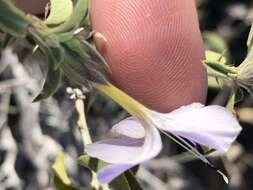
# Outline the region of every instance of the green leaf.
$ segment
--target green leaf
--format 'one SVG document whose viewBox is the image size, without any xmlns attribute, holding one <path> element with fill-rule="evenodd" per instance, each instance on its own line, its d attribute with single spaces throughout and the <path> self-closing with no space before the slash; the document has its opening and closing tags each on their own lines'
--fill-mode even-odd
<svg viewBox="0 0 253 190">
<path fill-rule="evenodd" d="M 67 77 L 68 77 L 75 82 L 85 86 L 86 88 L 90 89 L 90 82 L 94 82 L 102 84 L 106 84 L 107 82 L 107 71 L 105 71 L 104 66 L 105 65 L 100 65 L 96 62 L 90 58 L 86 56 L 88 54 L 83 53 L 83 56 L 78 53 L 74 51 L 67 46 L 64 46 L 65 50 L 65 59 L 63 63 L 60 66 L 63 71 Z"/>
<path fill-rule="evenodd" d="M 74 36 L 74 31 L 69 31 L 71 32 L 66 32 L 57 34 L 59 42 L 64 42 L 72 40 Z"/>
<path fill-rule="evenodd" d="M 1 48 L 4 49 L 8 46 L 10 46 L 14 41 L 15 43 L 15 37 L 14 37 L 11 35 L 7 33 L 3 34 L 2 38 L 4 39 L 1 39 Z"/>
<path fill-rule="evenodd" d="M 86 167 L 96 172 L 100 169 L 103 168 L 109 164 L 101 160 L 97 160 L 96 158 L 92 158 L 87 155 L 83 155 L 79 157 L 78 160 L 81 165 Z"/>
<path fill-rule="evenodd" d="M 138 171 L 139 171 L 140 165 L 137 165 L 130 169 L 130 171 L 131 171 L 133 175 L 137 175 Z"/>
<path fill-rule="evenodd" d="M 59 67 L 63 62 L 65 58 L 65 53 L 64 49 L 60 46 L 57 48 L 52 48 L 48 49 L 49 54 L 47 55 L 50 56 L 50 62 L 48 62 L 54 66 L 54 69 L 59 68 Z"/>
<path fill-rule="evenodd" d="M 243 100 L 244 99 L 244 95 L 243 90 L 239 87 L 238 86 L 236 87 L 235 88 L 231 90 L 231 93 L 227 103 L 226 108 L 233 113 L 236 113 L 235 109 L 233 108 L 235 108 L 235 104 Z"/>
<path fill-rule="evenodd" d="M 225 40 L 219 36 L 215 33 L 211 32 L 203 32 L 203 37 L 205 41 L 206 42 L 211 46 L 210 48 L 214 51 L 218 52 L 219 53 L 225 54 L 226 59 L 229 61 L 230 61 L 230 54 L 228 50 L 229 50 L 228 46 Z"/>
<path fill-rule="evenodd" d="M 71 39 L 73 40 L 66 41 L 65 43 L 67 47 L 68 48 L 72 51 L 69 52 L 73 51 L 73 53 L 77 53 L 83 60 L 90 61 L 93 65 L 93 67 L 99 69 L 102 73 L 106 74 L 110 72 L 111 72 L 109 67 L 105 60 L 104 59 L 96 49 L 89 43 L 85 40 L 75 39 Z"/>
<path fill-rule="evenodd" d="M 253 24 L 252 24 L 248 38 L 247 43 L 248 49 L 252 49 L 251 48 L 253 44 Z"/>
<path fill-rule="evenodd" d="M 253 98 L 253 90 L 252 86 L 249 86 L 242 83 L 238 83 L 238 86 L 242 88 L 243 89 L 245 89 Z"/>
<path fill-rule="evenodd" d="M 55 177 L 54 175 L 54 183 L 57 190 L 80 190 L 78 188 L 72 187 L 74 186 L 64 184 L 60 178 L 56 175 Z"/>
<path fill-rule="evenodd" d="M 143 190 L 143 189 L 140 184 L 137 180 L 136 177 L 132 171 L 133 170 L 128 170 L 130 171 L 126 171 L 125 174 L 126 177 L 129 184 L 131 188 L 131 190 Z"/>
<path fill-rule="evenodd" d="M 119 190 L 134 190 L 136 189 L 131 189 L 130 185 L 129 184 L 125 175 L 123 174 L 121 175 L 111 182 L 110 185 L 114 188 L 112 189 Z"/>
<path fill-rule="evenodd" d="M 100 54 L 90 43 L 85 40 L 80 39 L 76 39 L 74 38 L 64 43 L 66 46 L 68 48 L 72 51 L 78 54 L 79 54 L 80 57 L 85 60 L 91 60 L 93 63 L 95 67 L 99 67 L 102 72 L 107 73 L 105 72 L 110 72 L 110 69 L 108 65 L 104 59 Z"/>
<path fill-rule="evenodd" d="M 235 67 L 225 65 L 220 63 L 221 62 L 209 61 L 205 61 L 205 64 L 209 67 L 213 69 L 215 71 L 221 74 L 228 76 L 228 75 L 237 74 L 237 71 Z"/>
<path fill-rule="evenodd" d="M 208 75 L 212 77 L 220 78 L 224 78 L 228 79 L 228 76 L 218 71 L 211 67 L 207 64 L 204 64 L 205 68 L 206 67 Z"/>
<path fill-rule="evenodd" d="M 65 162 L 64 155 L 65 154 L 61 153 L 56 157 L 56 159 L 52 167 L 54 171 L 55 175 L 54 177 L 54 181 L 55 185 L 58 190 L 94 190 L 90 187 L 81 187 L 71 182 L 71 181 L 67 174 L 65 167 Z"/>
<path fill-rule="evenodd" d="M 65 163 L 64 154 L 62 153 L 60 153 L 57 157 L 55 161 L 55 162 L 52 167 L 55 173 L 61 181 L 63 184 L 67 185 L 71 185 L 71 181 L 68 176 L 65 169 Z"/>
<path fill-rule="evenodd" d="M 252 26 L 250 30 L 247 42 L 248 49 L 248 53 L 246 57 L 242 63 L 238 66 L 238 69 L 241 71 L 250 65 L 252 65 L 253 63 L 253 23 Z"/>
<path fill-rule="evenodd" d="M 221 64 L 227 64 L 227 61 L 223 54 L 215 52 L 216 51 L 206 50 L 205 53 L 205 58 L 206 56 L 205 60 L 208 62 L 219 62 Z"/>
<path fill-rule="evenodd" d="M 49 66 L 46 80 L 44 84 L 43 88 L 41 92 L 34 100 L 34 102 L 41 101 L 39 100 L 45 99 L 49 97 L 53 94 L 54 94 L 56 90 L 57 90 L 62 78 L 62 73 L 60 69 L 55 69 L 55 68 L 53 63 L 49 63 Z"/>
<path fill-rule="evenodd" d="M 205 58 L 204 63 L 204 64 L 206 67 L 209 75 L 213 77 L 216 77 L 227 78 L 233 75 L 237 75 L 238 74 L 238 70 L 235 67 L 227 65 L 227 61 L 223 54 L 218 53 L 213 51 L 207 50 L 205 53 L 206 60 Z"/>
<path fill-rule="evenodd" d="M 244 93 L 242 89 L 239 87 L 237 87 L 235 95 L 235 103 L 239 103 L 239 102 L 243 101 L 244 97 Z"/>
<path fill-rule="evenodd" d="M 209 76 L 208 77 L 208 87 L 211 88 L 216 89 L 220 89 L 222 87 L 222 83 L 221 82 L 223 81 L 219 81 L 219 79 L 215 77 Z"/>
<path fill-rule="evenodd" d="M 226 107 L 230 112 L 235 113 L 236 113 L 234 108 L 235 102 L 235 98 L 236 96 L 235 93 L 234 89 L 231 93 L 231 94 L 227 103 Z"/>
<path fill-rule="evenodd" d="M 79 26 L 82 21 L 86 18 L 88 12 L 88 8 L 89 0 L 78 0 L 75 6 L 71 16 L 62 24 L 56 27 L 52 28 L 52 31 L 58 33 L 66 32 L 71 30 Z"/>
<path fill-rule="evenodd" d="M 71 15 L 73 11 L 73 4 L 71 0 L 50 0 L 51 10 L 50 8 L 50 13 L 46 20 L 45 19 L 45 24 L 50 25 L 56 25 L 65 22 Z"/>
<path fill-rule="evenodd" d="M 24 38 L 26 35 L 28 24 L 27 20 L 26 19 L 25 14 L 18 9 L 8 0 L 0 0 L 0 29 L 5 32 L 10 34 L 18 38 Z"/>
<path fill-rule="evenodd" d="M 136 177 L 130 169 L 123 174 L 118 177 L 109 184 L 116 190 L 143 190 L 143 189 L 140 184 L 137 180 Z"/>
</svg>

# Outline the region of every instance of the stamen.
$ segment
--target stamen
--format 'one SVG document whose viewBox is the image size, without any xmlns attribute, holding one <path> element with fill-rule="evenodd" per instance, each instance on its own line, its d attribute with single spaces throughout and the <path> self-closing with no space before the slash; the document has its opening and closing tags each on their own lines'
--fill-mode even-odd
<svg viewBox="0 0 253 190">
<path fill-rule="evenodd" d="M 220 175 L 221 175 L 226 184 L 230 183 L 229 182 L 229 180 L 227 176 L 222 172 L 216 168 L 212 162 L 196 149 L 185 140 L 181 137 L 173 135 L 165 131 L 161 130 L 160 130 L 162 133 L 171 139 L 178 144 L 191 153 L 206 164 L 208 166 L 212 169 L 213 169 Z"/>
<path fill-rule="evenodd" d="M 207 158 L 200 153 L 192 146 L 182 138 L 178 136 L 175 137 L 175 136 L 165 131 L 161 130 L 160 131 L 175 142 L 191 153 L 205 163 L 209 165 L 214 165 L 212 164 L 211 164 Z"/>
</svg>

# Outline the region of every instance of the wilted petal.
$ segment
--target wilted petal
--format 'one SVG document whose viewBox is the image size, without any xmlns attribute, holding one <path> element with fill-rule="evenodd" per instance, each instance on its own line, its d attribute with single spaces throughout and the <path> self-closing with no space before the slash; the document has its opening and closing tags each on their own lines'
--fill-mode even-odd
<svg viewBox="0 0 253 190">
<path fill-rule="evenodd" d="M 147 160 L 156 156 L 160 151 L 162 146 L 161 142 L 161 138 L 159 133 L 157 129 L 152 125 L 145 124 L 141 125 L 137 120 L 132 120 L 127 119 L 120 122 L 120 123 L 113 127 L 113 132 L 115 137 L 97 142 L 86 146 L 86 152 L 91 156 L 105 161 L 109 163 L 120 164 L 137 164 Z M 144 138 L 131 138 L 134 136 L 126 131 L 139 131 L 136 137 L 143 136 L 143 127 L 144 127 L 145 134 Z M 124 126 L 124 131 L 123 129 L 121 126 Z M 142 129 L 137 129 L 141 127 Z"/>
<path fill-rule="evenodd" d="M 117 164 L 113 164 L 115 165 L 110 165 L 98 171 L 97 175 L 99 182 L 103 184 L 104 183 L 109 183 L 117 177 L 126 171 L 134 166 L 134 165 Z"/>
<path fill-rule="evenodd" d="M 158 118 L 157 127 L 165 131 L 167 131 L 175 135 L 183 137 L 208 147 L 213 148 L 218 150 L 227 151 L 232 143 L 240 133 L 241 127 L 236 119 L 233 114 L 228 111 L 223 107 L 219 106 L 204 106 L 195 102 L 194 104 L 180 108 L 168 114 L 164 114 L 162 115 L 154 112 L 154 117 Z"/>
</svg>

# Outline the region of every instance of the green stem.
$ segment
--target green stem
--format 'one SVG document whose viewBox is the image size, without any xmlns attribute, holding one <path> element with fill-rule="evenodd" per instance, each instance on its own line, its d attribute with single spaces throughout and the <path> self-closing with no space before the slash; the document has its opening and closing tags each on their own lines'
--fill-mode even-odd
<svg viewBox="0 0 253 190">
<path fill-rule="evenodd" d="M 84 147 L 88 144 L 92 143 L 92 142 L 89 131 L 86 120 L 85 116 L 84 101 L 83 99 L 79 98 L 77 98 L 76 102 L 75 100 L 75 105 L 78 115 L 78 120 L 77 122 L 78 128 L 80 132 L 82 139 L 82 140 Z"/>
<path fill-rule="evenodd" d="M 127 110 L 129 114 L 136 117 L 141 116 L 138 118 L 142 118 L 146 116 L 149 116 L 149 109 L 147 108 L 136 100 L 131 97 L 113 85 L 109 83 L 108 84 L 104 84 L 92 83 L 93 87 L 111 98 L 126 110 Z"/>
</svg>

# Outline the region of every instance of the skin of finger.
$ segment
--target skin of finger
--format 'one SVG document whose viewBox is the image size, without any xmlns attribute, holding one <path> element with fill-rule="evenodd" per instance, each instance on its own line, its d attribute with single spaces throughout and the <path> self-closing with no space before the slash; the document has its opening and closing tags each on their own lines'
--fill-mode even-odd
<svg viewBox="0 0 253 190">
<path fill-rule="evenodd" d="M 14 4 L 14 5 L 22 10 L 27 13 L 35 14 L 39 14 L 44 12 L 45 10 L 46 5 L 48 2 L 48 0 L 11 0 Z"/>
<path fill-rule="evenodd" d="M 197 13 L 194 0 L 101 0 L 91 0 L 91 15 L 92 27 L 94 31 L 100 33 L 105 37 L 106 41 L 100 37 L 95 37 L 96 45 L 98 49 L 105 58 L 112 70 L 111 81 L 124 91 L 138 100 L 150 108 L 154 109 L 161 112 L 168 112 L 177 108 L 183 105 L 187 105 L 193 102 L 205 102 L 207 90 L 207 74 L 201 62 L 203 58 L 204 54 L 203 44 L 199 28 Z"/>
</svg>

